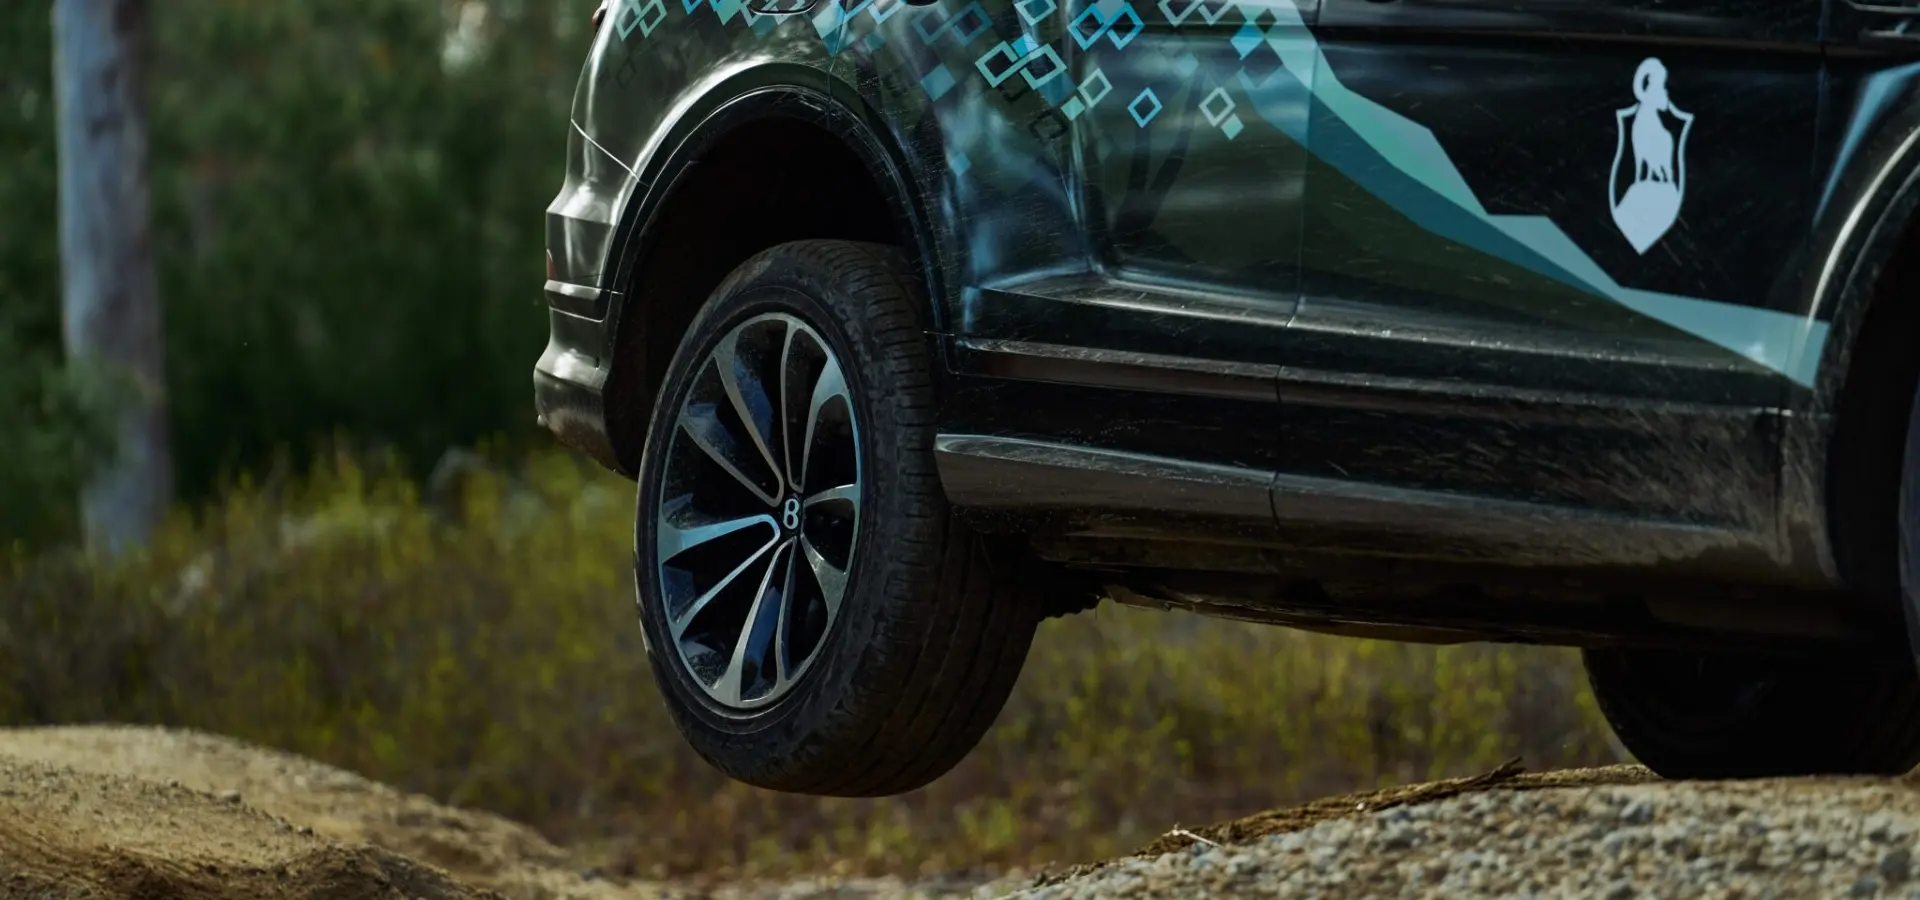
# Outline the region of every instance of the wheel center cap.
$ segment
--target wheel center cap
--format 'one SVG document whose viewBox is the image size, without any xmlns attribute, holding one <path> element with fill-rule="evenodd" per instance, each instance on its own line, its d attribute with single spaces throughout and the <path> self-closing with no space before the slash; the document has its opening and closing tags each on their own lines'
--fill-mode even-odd
<svg viewBox="0 0 1920 900">
<path fill-rule="evenodd" d="M 800 516 L 802 505 L 801 500 L 797 497 L 789 497 L 782 505 L 781 521 L 785 530 L 790 531 L 797 530 L 800 524 Z"/>
</svg>

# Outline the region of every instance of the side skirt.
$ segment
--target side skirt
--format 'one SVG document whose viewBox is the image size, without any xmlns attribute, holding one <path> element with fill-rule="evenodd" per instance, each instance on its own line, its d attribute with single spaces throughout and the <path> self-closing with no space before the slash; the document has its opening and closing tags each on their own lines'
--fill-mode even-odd
<svg viewBox="0 0 1920 900">
<path fill-rule="evenodd" d="M 1680 523 L 1555 506 L 1301 476 L 1018 437 L 944 433 L 936 439 L 936 459 L 951 502 L 972 524 L 984 530 L 1025 533 L 1038 557 L 1104 585 L 1106 596 L 1124 602 L 1352 635 L 1446 643 L 1473 640 L 1582 645 L 1727 646 L 1730 638 L 1757 651 L 1881 651 L 1888 630 L 1882 616 L 1827 595 L 1769 581 L 1750 553 L 1758 537 L 1729 527 Z"/>
</svg>

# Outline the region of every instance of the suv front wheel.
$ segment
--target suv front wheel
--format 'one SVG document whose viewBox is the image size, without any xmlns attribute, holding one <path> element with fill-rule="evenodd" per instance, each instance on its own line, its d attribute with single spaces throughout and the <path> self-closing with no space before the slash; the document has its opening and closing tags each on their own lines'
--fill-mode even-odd
<svg viewBox="0 0 1920 900">
<path fill-rule="evenodd" d="M 911 791 L 947 772 L 983 737 L 1017 680 L 1039 617 L 975 536 L 950 517 L 933 460 L 934 403 L 929 342 L 919 323 L 913 273 L 900 251 L 885 246 L 808 240 L 774 247 L 741 264 L 709 297 L 681 341 L 655 405 L 639 473 L 636 562 L 639 612 L 654 674 L 681 732 L 701 756 L 735 779 L 770 789 L 822 795 L 871 796 Z"/>
</svg>

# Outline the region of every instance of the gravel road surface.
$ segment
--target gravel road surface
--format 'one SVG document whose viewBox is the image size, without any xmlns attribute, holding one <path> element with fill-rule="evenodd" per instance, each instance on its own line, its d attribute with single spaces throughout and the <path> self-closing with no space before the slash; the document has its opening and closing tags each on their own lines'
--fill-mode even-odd
<svg viewBox="0 0 1920 900">
<path fill-rule="evenodd" d="M 1448 897 L 1741 898 L 1920 897 L 1914 859 L 1920 834 L 1920 789 L 1906 781 L 1825 779 L 1724 783 L 1648 783 L 1569 788 L 1492 789 L 1419 805 L 1399 806 L 1225 845 L 1189 838 L 1187 849 L 1114 863 L 1066 881 L 1022 892 L 1022 900 L 1154 897 L 1295 897 L 1340 898 Z"/>
<path fill-rule="evenodd" d="M 1670 897 L 1675 898 L 1920 897 L 1920 784 L 1909 778 L 1666 783 L 1635 767 L 1525 774 L 1510 766 L 1481 776 L 1327 799 L 1202 828 L 1172 831 L 1134 857 L 1064 869 L 1041 878 L 812 880 L 715 885 L 620 882 L 600 877 L 529 829 L 494 816 L 446 807 L 305 759 L 207 735 L 137 728 L 91 727 L 0 731 L 0 897 L 354 900 L 360 898 L 568 900 L 1018 897 L 1027 900 L 1106 898 Z"/>
</svg>

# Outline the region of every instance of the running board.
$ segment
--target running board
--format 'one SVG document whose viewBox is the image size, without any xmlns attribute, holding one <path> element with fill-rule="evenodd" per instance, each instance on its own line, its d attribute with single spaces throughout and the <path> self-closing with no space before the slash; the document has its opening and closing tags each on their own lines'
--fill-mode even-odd
<svg viewBox="0 0 1920 900">
<path fill-rule="evenodd" d="M 1780 564 L 1763 535 L 1729 524 L 1662 521 L 1592 510 L 1280 473 L 1003 436 L 946 434 L 935 439 L 936 461 L 950 502 L 963 510 L 996 513 L 995 519 L 1036 513 L 1071 534 L 1147 536 L 1156 515 L 1168 519 L 1161 540 L 1208 540 L 1207 535 L 1185 533 L 1195 520 L 1231 525 L 1233 533 L 1263 532 L 1271 546 L 1321 552 L 1427 559 L 1435 562 L 1534 567 L 1682 572 L 1747 581 L 1779 572 Z"/>
</svg>

